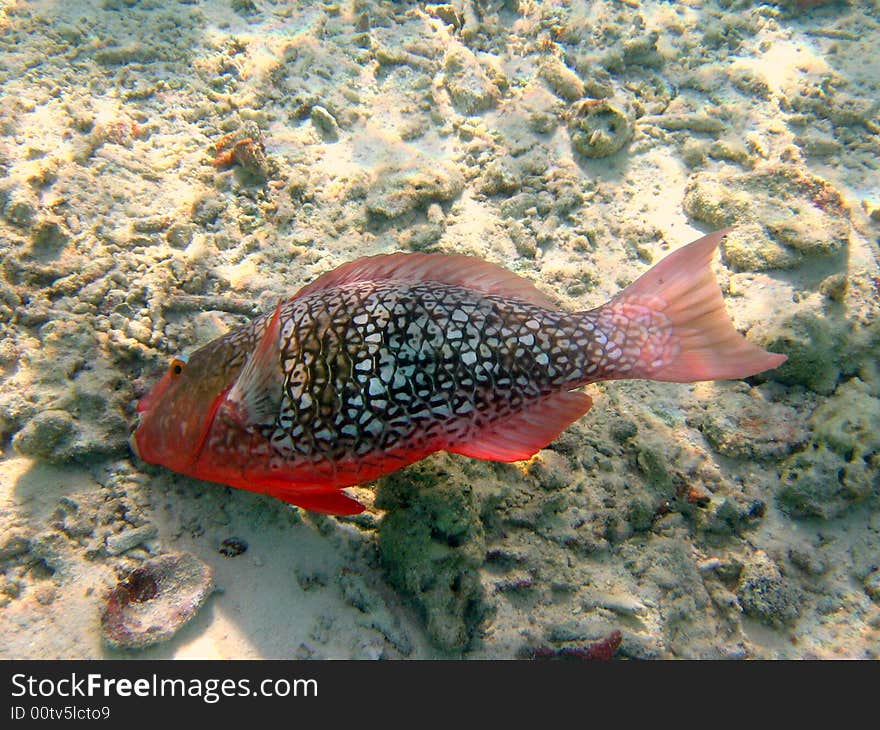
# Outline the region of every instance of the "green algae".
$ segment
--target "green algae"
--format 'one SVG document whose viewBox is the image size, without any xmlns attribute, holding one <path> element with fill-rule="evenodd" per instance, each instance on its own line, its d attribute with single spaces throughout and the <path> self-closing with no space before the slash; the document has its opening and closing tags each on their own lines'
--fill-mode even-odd
<svg viewBox="0 0 880 730">
<path fill-rule="evenodd" d="M 472 489 L 448 457 L 436 457 L 382 479 L 375 506 L 388 511 L 379 525 L 379 551 L 382 565 L 391 584 L 409 598 L 424 616 L 429 637 L 438 647 L 448 651 L 462 651 L 472 644 L 487 610 L 478 571 L 482 564 L 485 551 L 483 531 L 478 504 Z"/>
<path fill-rule="evenodd" d="M 834 394 L 815 410 L 810 420 L 814 438 L 807 449 L 784 461 L 782 476 L 783 484 L 778 495 L 780 506 L 794 516 L 830 519 L 843 513 L 855 504 L 869 499 L 880 486 L 880 399 L 872 396 L 869 385 L 858 378 L 853 378 L 838 387 Z"/>
</svg>

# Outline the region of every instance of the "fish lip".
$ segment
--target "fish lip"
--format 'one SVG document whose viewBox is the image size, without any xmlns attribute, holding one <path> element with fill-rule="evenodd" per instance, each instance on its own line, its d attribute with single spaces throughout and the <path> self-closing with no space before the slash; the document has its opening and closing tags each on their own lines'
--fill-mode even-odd
<svg viewBox="0 0 880 730">
<path fill-rule="evenodd" d="M 140 429 L 143 412 L 138 412 L 137 417 L 130 428 L 128 442 L 131 450 L 139 459 L 143 459 L 138 449 L 136 437 L 139 427 Z"/>
<path fill-rule="evenodd" d="M 129 437 L 129 446 L 131 450 L 137 458 L 143 460 L 139 452 L 136 439 L 136 431 L 131 433 Z"/>
</svg>

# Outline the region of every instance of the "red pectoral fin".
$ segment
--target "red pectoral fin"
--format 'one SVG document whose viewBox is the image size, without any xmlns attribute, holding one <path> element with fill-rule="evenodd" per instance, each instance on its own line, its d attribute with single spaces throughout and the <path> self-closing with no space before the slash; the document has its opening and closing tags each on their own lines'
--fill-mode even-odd
<svg viewBox="0 0 880 730">
<path fill-rule="evenodd" d="M 446 450 L 474 458 L 509 462 L 528 459 L 555 439 L 566 427 L 586 413 L 593 403 L 590 397 L 578 391 L 558 393 L 547 397 L 516 416 L 491 424 L 467 442 L 448 446 Z"/>
</svg>

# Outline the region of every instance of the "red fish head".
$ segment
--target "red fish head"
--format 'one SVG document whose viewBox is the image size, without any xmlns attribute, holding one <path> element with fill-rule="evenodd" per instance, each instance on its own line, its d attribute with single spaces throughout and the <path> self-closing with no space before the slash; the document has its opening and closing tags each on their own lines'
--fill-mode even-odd
<svg viewBox="0 0 880 730">
<path fill-rule="evenodd" d="M 226 375 L 209 367 L 209 359 L 196 352 L 190 360 L 179 357 L 173 359 L 168 369 L 156 385 L 138 402 L 139 423 L 130 440 L 131 447 L 144 461 L 162 465 L 182 473 L 188 473 L 197 460 L 216 411 L 216 403 L 226 390 Z"/>
</svg>

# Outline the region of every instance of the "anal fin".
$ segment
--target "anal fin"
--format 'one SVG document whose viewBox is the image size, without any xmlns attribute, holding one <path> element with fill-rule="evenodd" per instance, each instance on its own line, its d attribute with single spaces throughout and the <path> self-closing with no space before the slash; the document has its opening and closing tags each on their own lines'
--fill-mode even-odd
<svg viewBox="0 0 880 730">
<path fill-rule="evenodd" d="M 281 490 L 277 491 L 273 490 L 270 493 L 286 502 L 310 511 L 334 515 L 352 515 L 361 513 L 366 508 L 361 503 L 349 497 L 341 490 L 319 491 L 298 491 L 294 489 L 287 491 Z"/>
<path fill-rule="evenodd" d="M 585 414 L 592 405 L 592 399 L 580 391 L 567 391 L 548 396 L 517 415 L 489 425 L 467 442 L 445 447 L 447 451 L 479 459 L 509 462 L 527 459 L 553 441 L 565 428 Z"/>
</svg>

